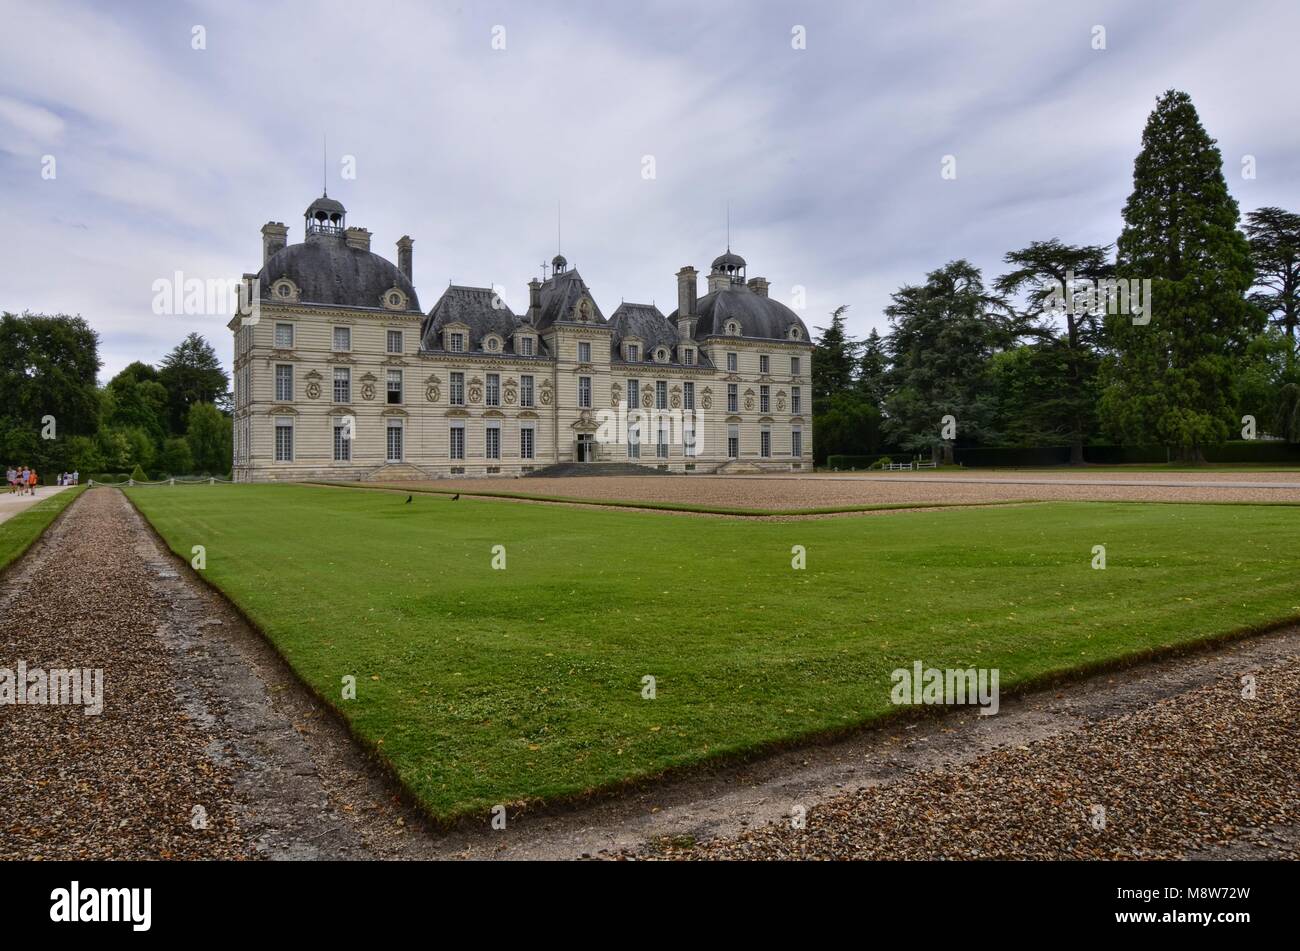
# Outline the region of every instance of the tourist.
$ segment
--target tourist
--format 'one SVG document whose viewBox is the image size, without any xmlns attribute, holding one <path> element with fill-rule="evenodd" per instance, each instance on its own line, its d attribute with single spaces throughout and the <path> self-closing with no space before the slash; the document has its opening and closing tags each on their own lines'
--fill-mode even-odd
<svg viewBox="0 0 1300 951">
<path fill-rule="evenodd" d="M 38 478 L 36 470 L 34 468 L 30 471 L 29 476 L 30 494 L 34 496 L 36 495 L 36 490 L 38 482 Z"/>
<path fill-rule="evenodd" d="M 9 492 L 12 494 L 16 491 L 17 470 L 10 466 L 7 471 L 7 480 Z"/>
<path fill-rule="evenodd" d="M 74 487 L 79 484 L 79 470 L 74 470 L 72 474 L 72 479 L 71 483 Z"/>
</svg>

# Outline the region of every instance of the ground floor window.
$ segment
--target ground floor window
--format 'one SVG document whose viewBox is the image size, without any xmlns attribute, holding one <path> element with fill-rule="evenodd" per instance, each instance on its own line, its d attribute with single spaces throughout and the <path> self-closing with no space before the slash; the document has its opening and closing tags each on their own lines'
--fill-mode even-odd
<svg viewBox="0 0 1300 951">
<path fill-rule="evenodd" d="M 764 458 L 771 458 L 771 432 L 767 429 L 763 429 L 760 434 L 760 456 Z"/>
<path fill-rule="evenodd" d="M 279 462 L 286 462 L 293 461 L 293 424 L 291 419 L 277 419 L 275 427 L 275 459 Z"/>
<path fill-rule="evenodd" d="M 500 459 L 501 455 L 500 450 L 500 428 L 496 425 L 489 425 L 486 430 L 486 458 L 491 459 Z"/>
<path fill-rule="evenodd" d="M 463 460 L 465 457 L 465 438 L 463 425 L 453 425 L 450 430 L 450 440 L 449 444 L 450 452 L 450 458 L 454 460 Z"/>
<path fill-rule="evenodd" d="M 334 461 L 346 462 L 351 460 L 351 435 L 348 431 L 348 425 L 343 422 L 335 422 L 333 429 L 333 457 Z"/>
<path fill-rule="evenodd" d="M 400 462 L 403 458 L 403 428 L 401 423 L 390 421 L 387 426 L 387 462 Z"/>
<path fill-rule="evenodd" d="M 627 458 L 636 459 L 640 458 L 640 446 L 639 423 L 630 423 L 628 427 L 627 448 Z"/>
<path fill-rule="evenodd" d="M 666 459 L 669 455 L 669 425 L 666 421 L 662 421 L 659 426 L 658 433 L 658 438 L 656 444 L 656 457 Z"/>
<path fill-rule="evenodd" d="M 688 457 L 695 457 L 697 453 L 695 422 L 692 420 L 684 421 L 682 433 L 684 450 L 684 454 Z"/>
<path fill-rule="evenodd" d="M 535 458 L 534 436 L 534 429 L 531 427 L 525 427 L 520 429 L 520 457 L 523 459 L 531 459 Z"/>
<path fill-rule="evenodd" d="M 727 441 L 727 454 L 729 459 L 736 459 L 739 455 L 739 439 L 737 427 L 729 427 Z"/>
<path fill-rule="evenodd" d="M 801 457 L 802 453 L 802 434 L 800 430 L 796 429 L 791 432 L 791 455 L 795 457 Z"/>
</svg>

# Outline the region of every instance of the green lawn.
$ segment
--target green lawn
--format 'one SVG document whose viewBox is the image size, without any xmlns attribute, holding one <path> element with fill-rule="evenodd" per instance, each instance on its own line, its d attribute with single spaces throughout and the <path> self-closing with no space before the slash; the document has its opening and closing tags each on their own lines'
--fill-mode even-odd
<svg viewBox="0 0 1300 951">
<path fill-rule="evenodd" d="M 416 495 L 305 486 L 136 487 L 126 492 L 186 561 L 194 544 L 206 546 L 206 577 L 242 605 L 313 688 L 333 701 L 437 817 L 482 811 L 496 803 L 570 796 L 717 756 L 872 720 L 891 711 L 889 671 L 920 661 L 935 667 L 999 667 L 1003 689 L 1051 674 L 1300 615 L 1300 507 L 1065 503 L 786 522 L 757 522 Z M 340 700 L 342 676 L 357 676 L 358 699 Z M 1096 543 L 1107 546 L 1107 570 L 1089 568 Z M 791 546 L 807 549 L 807 570 L 791 570 Z M 506 546 L 507 570 L 490 568 L 494 545 Z M 641 699 L 644 675 L 657 677 L 657 700 Z"/>
<path fill-rule="evenodd" d="M 40 536 L 54 519 L 84 490 L 86 486 L 77 486 L 63 490 L 56 495 L 42 500 L 12 517 L 0 523 L 0 572 L 24 553 Z"/>
</svg>

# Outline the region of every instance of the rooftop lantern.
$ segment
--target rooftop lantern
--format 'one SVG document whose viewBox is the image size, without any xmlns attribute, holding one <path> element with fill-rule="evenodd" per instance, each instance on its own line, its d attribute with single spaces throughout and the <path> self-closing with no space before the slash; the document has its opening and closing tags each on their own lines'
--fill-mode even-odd
<svg viewBox="0 0 1300 951">
<path fill-rule="evenodd" d="M 344 235 L 346 210 L 340 202 L 329 198 L 326 192 L 309 206 L 305 213 L 305 234 L 309 236 L 314 235 Z"/>
</svg>

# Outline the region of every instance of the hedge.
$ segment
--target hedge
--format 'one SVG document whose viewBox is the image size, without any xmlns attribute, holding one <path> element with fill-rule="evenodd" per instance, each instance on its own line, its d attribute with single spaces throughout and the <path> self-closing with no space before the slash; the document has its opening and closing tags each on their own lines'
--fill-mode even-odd
<svg viewBox="0 0 1300 951">
<path fill-rule="evenodd" d="M 1048 447 L 957 447 L 954 452 L 954 462 L 969 467 L 1029 467 L 1066 466 L 1070 464 L 1071 449 L 1067 446 Z M 1235 440 L 1205 450 L 1206 461 L 1210 463 L 1300 463 L 1300 443 L 1258 440 Z M 1175 461 L 1176 453 L 1162 446 L 1124 446 L 1090 445 L 1084 447 L 1084 459 L 1086 463 L 1098 465 L 1159 464 Z M 866 469 L 884 456 L 906 463 L 916 454 L 895 452 L 864 455 L 830 455 L 826 467 L 843 471 Z"/>
</svg>

